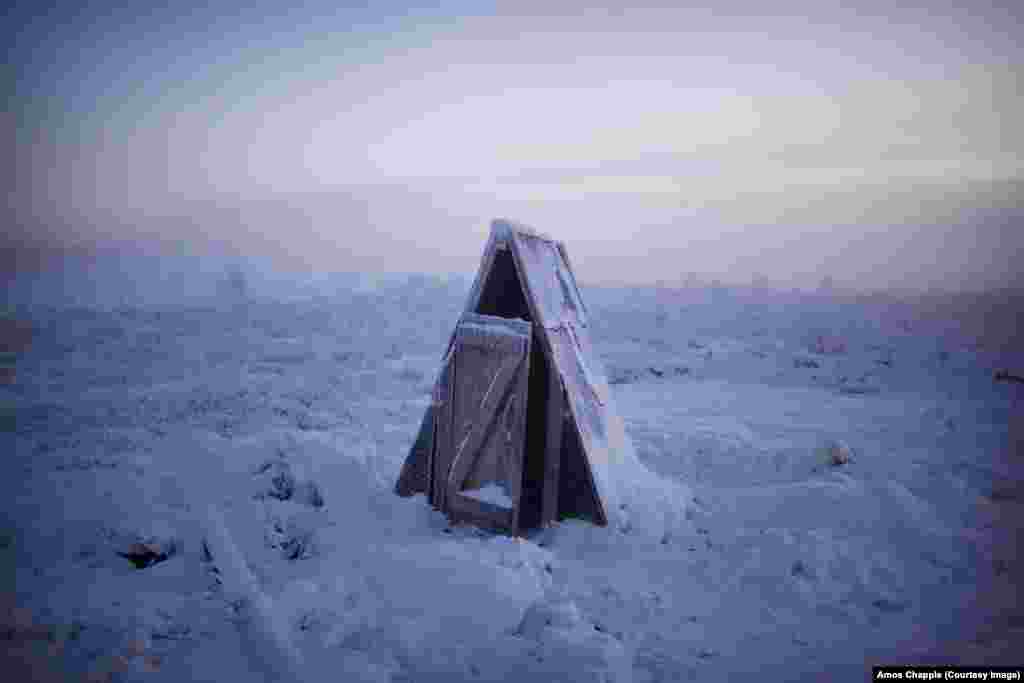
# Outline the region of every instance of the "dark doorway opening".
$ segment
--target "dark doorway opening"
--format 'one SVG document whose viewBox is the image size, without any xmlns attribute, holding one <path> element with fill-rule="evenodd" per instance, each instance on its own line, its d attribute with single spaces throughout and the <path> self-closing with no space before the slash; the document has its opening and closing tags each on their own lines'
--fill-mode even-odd
<svg viewBox="0 0 1024 683">
<path fill-rule="evenodd" d="M 475 312 L 485 315 L 507 318 L 518 318 L 531 321 L 529 307 L 518 277 L 514 259 L 509 248 L 497 250 L 487 279 L 483 284 L 479 303 Z"/>
</svg>

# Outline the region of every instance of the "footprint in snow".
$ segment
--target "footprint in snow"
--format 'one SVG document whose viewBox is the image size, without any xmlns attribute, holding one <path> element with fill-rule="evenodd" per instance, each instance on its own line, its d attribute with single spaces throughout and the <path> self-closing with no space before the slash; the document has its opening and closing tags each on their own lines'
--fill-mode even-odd
<svg viewBox="0 0 1024 683">
<path fill-rule="evenodd" d="M 267 487 L 255 494 L 255 498 L 261 500 L 269 497 L 283 501 L 291 501 L 315 508 L 320 508 L 324 506 L 324 499 L 316 482 L 297 480 L 290 465 L 282 460 L 268 460 L 256 469 L 255 476 L 264 478 Z"/>
<path fill-rule="evenodd" d="M 268 547 L 278 550 L 285 559 L 292 561 L 309 559 L 317 556 L 318 552 L 315 541 L 315 533 L 311 530 L 302 528 L 292 521 L 286 521 L 277 517 L 273 517 L 268 520 L 265 538 Z"/>
<path fill-rule="evenodd" d="M 797 578 L 809 581 L 813 581 L 817 580 L 817 575 L 813 568 L 801 560 L 796 560 L 793 564 L 791 570 L 791 575 Z"/>
</svg>

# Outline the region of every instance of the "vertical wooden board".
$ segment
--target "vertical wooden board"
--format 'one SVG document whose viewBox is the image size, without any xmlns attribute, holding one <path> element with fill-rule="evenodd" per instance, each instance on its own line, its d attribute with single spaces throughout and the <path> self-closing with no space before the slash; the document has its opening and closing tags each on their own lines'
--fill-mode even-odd
<svg viewBox="0 0 1024 683">
<path fill-rule="evenodd" d="M 453 348 L 440 374 L 435 396 L 436 402 L 435 442 L 432 469 L 431 502 L 436 509 L 444 509 L 444 485 L 447 459 L 450 455 L 452 447 L 453 386 L 455 381 L 457 349 Z"/>
<path fill-rule="evenodd" d="M 501 473 L 509 485 L 514 511 L 520 491 L 515 481 L 522 453 L 520 443 L 524 427 L 522 403 L 526 398 L 522 377 L 528 363 L 532 326 L 526 321 L 494 318 L 475 314 L 465 314 L 455 334 L 455 372 L 451 392 L 452 417 L 449 452 L 438 459 L 444 478 L 443 509 L 466 521 L 473 513 L 467 509 L 458 493 L 467 478 L 474 476 L 473 467 L 484 468 L 483 476 L 498 474 L 496 467 L 510 469 Z M 512 440 L 506 438 L 507 426 L 515 430 Z M 512 425 L 496 424 L 507 415 Z M 513 412 L 508 412 L 509 400 L 513 401 Z M 506 520 L 503 526 L 515 525 L 514 521 Z"/>
<path fill-rule="evenodd" d="M 518 374 L 511 398 L 515 401 L 514 405 L 516 411 L 509 427 L 510 437 L 507 447 L 511 465 L 510 480 L 513 490 L 512 496 L 514 504 L 511 532 L 518 535 L 521 525 L 523 494 L 522 487 L 525 463 L 526 429 L 526 421 L 528 413 L 530 358 L 530 347 L 531 333 L 527 340 L 527 346 Z"/>
<path fill-rule="evenodd" d="M 459 483 L 463 482 L 481 456 L 494 449 L 494 455 L 504 457 L 505 440 L 501 425 L 496 424 L 510 398 L 515 399 L 517 385 L 516 378 L 526 360 L 521 356 L 509 356 L 501 357 L 496 355 L 485 360 L 493 360 L 496 356 L 500 363 L 479 362 L 475 367 L 459 364 L 459 376 L 465 380 L 457 385 L 455 432 L 457 436 L 453 454 L 456 459 L 451 466 L 451 477 Z M 472 357 L 467 348 L 460 348 L 459 356 L 464 359 Z"/>
<path fill-rule="evenodd" d="M 453 391 L 453 418 L 451 430 L 452 438 L 450 451 L 447 453 L 442 485 L 447 499 L 450 487 L 449 480 L 456 456 L 461 447 L 472 435 L 474 421 L 478 418 L 479 410 L 486 388 L 486 384 L 495 370 L 487 357 L 478 349 L 461 345 L 457 339 L 456 344 L 456 380 Z"/>
<path fill-rule="evenodd" d="M 546 416 L 545 472 L 542 503 L 541 525 L 547 525 L 558 520 L 558 499 L 562 436 L 563 414 L 565 407 L 564 389 L 557 369 L 552 364 L 548 371 L 548 384 Z"/>
<path fill-rule="evenodd" d="M 451 420 L 449 428 L 449 446 L 441 460 L 442 468 L 439 474 L 438 486 L 444 501 L 442 509 L 447 512 L 449 508 L 450 487 L 449 482 L 452 467 L 460 445 L 468 435 L 472 426 L 467 419 L 472 413 L 472 407 L 479 405 L 484 389 L 482 376 L 488 371 L 480 350 L 460 345 L 457 331 L 455 351 L 455 377 L 451 391 Z"/>
</svg>

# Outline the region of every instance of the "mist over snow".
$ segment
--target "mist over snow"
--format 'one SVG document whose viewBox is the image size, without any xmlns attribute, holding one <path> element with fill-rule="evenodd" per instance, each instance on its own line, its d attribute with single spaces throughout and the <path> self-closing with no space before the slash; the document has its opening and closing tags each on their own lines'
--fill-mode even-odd
<svg viewBox="0 0 1024 683">
<path fill-rule="evenodd" d="M 777 680 L 863 681 L 866 663 L 899 661 L 1010 664 L 1018 658 L 1022 621 L 1018 564 L 1022 497 L 1021 383 L 993 379 L 1017 357 L 995 338 L 920 302 L 750 288 L 582 287 L 596 344 L 642 469 L 620 486 L 645 492 L 647 505 L 619 511 L 607 529 L 574 519 L 516 540 L 449 524 L 420 497 L 398 498 L 392 488 L 428 403 L 444 345 L 466 299 L 464 277 L 273 274 L 236 259 L 155 260 L 95 261 L 89 270 L 44 273 L 7 292 L 4 359 L 0 551 L 12 578 L 4 611 L 11 655 L 31 680 L 109 676 L 109 680 L 263 680 L 462 681 L 495 680 L 608 681 L 728 680 L 756 673 Z"/>
<path fill-rule="evenodd" d="M 136 248 L 94 250 L 90 253 L 63 253 L 48 259 L 42 267 L 13 273 L 5 284 L 4 301 L 10 306 L 23 304 L 99 308 L 233 304 L 249 300 L 284 300 L 343 295 L 352 291 L 372 292 L 409 283 L 467 291 L 472 278 L 471 274 L 429 274 L 393 272 L 316 271 L 250 255 L 232 255 L 187 251 L 177 254 L 162 252 L 144 252 Z"/>
</svg>

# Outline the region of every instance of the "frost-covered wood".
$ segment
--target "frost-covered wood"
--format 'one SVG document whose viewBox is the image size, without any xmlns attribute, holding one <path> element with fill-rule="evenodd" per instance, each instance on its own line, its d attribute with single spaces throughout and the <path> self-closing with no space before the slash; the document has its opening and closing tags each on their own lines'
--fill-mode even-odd
<svg viewBox="0 0 1024 683">
<path fill-rule="evenodd" d="M 541 323 L 554 367 L 565 386 L 570 411 L 580 436 L 586 477 L 596 492 L 598 524 L 607 524 L 609 511 L 618 507 L 616 491 L 621 487 L 612 471 L 620 464 L 631 466 L 638 464 L 622 427 L 621 434 L 615 425 L 609 425 L 607 421 L 617 419 L 604 373 L 598 369 L 603 365 L 591 346 L 583 308 L 574 277 L 568 273 L 568 263 L 563 257 L 564 247 L 513 232 L 512 245 L 518 263 L 522 263 L 532 312 Z M 611 446 L 608 438 L 610 429 L 616 437 L 616 444 Z"/>
<path fill-rule="evenodd" d="M 532 411 L 526 401 L 528 362 L 522 368 L 523 395 L 523 433 L 527 413 L 547 423 L 545 437 L 530 447 L 543 449 L 544 467 L 524 472 L 524 457 L 510 459 L 519 470 L 515 478 L 517 513 L 524 475 L 530 478 L 531 504 L 530 524 L 545 524 L 557 519 L 560 508 L 585 509 L 596 524 L 605 525 L 635 502 L 642 507 L 652 495 L 631 490 L 643 470 L 613 403 L 606 372 L 590 341 L 588 314 L 564 245 L 527 227 L 505 220 L 495 220 L 463 314 L 450 339 L 447 354 L 453 358 L 438 379 L 430 473 L 430 498 L 435 507 L 446 511 L 448 499 L 468 480 L 471 485 L 495 474 L 498 460 L 488 450 L 499 447 L 494 420 L 506 406 L 503 388 L 488 390 L 494 382 L 506 388 L 511 369 L 499 370 L 488 356 L 528 354 L 530 335 L 524 331 L 532 326 L 550 376 L 535 400 L 548 402 Z M 402 479 L 411 478 L 422 452 L 414 447 Z M 559 505 L 560 495 L 572 495 L 575 500 Z M 569 487 L 561 481 L 572 472 L 574 483 Z M 654 499 L 670 495 L 654 492 Z M 568 413 L 568 422 L 560 418 L 564 411 Z M 476 421 L 466 421 L 472 411 Z"/>
<path fill-rule="evenodd" d="M 546 408 L 545 471 L 542 498 L 541 524 L 545 525 L 558 520 L 558 495 L 561 458 L 560 454 L 562 437 L 563 413 L 565 406 L 564 387 L 557 372 L 548 371 L 548 400 Z"/>
<path fill-rule="evenodd" d="M 558 273 L 561 266 L 561 258 L 554 243 L 524 234 L 514 233 L 512 238 L 513 250 L 518 264 L 522 264 L 520 274 L 529 290 L 528 300 L 532 305 L 532 311 L 536 321 L 546 328 L 556 327 L 563 321 L 563 310 L 574 310 L 571 302 L 566 299 L 565 290 L 559 280 Z"/>
<path fill-rule="evenodd" d="M 456 521 L 467 521 L 511 533 L 516 533 L 514 511 L 514 506 L 498 505 L 488 500 L 483 500 L 474 496 L 460 495 L 452 499 L 451 512 Z"/>
<path fill-rule="evenodd" d="M 447 480 L 444 455 L 451 452 L 453 443 L 452 430 L 452 407 L 450 386 L 454 380 L 453 348 L 442 367 L 434 393 L 435 422 L 434 427 L 434 441 L 432 445 L 430 490 L 430 502 L 436 509 L 443 509 L 444 501 L 444 484 Z"/>
<path fill-rule="evenodd" d="M 510 395 L 515 387 L 513 380 L 526 361 L 522 356 L 509 356 L 502 359 L 502 363 L 488 375 L 467 364 L 458 368 L 461 381 L 456 388 L 462 392 L 455 397 L 459 411 L 456 417 L 456 424 L 462 426 L 464 430 L 456 443 L 448 483 L 449 487 L 457 485 L 465 478 L 488 439 L 494 437 L 496 441 L 494 447 L 499 449 L 517 438 L 510 430 L 508 438 L 497 429 L 496 418 L 499 414 L 499 408 L 516 397 Z M 466 400 L 460 400 L 460 396 L 467 396 Z M 468 386 L 476 381 L 476 386 Z"/>
<path fill-rule="evenodd" d="M 522 471 L 520 466 L 525 436 L 524 410 L 516 408 L 527 404 L 527 377 L 529 369 L 529 348 L 533 329 L 528 322 L 467 314 L 456 330 L 453 358 L 455 380 L 450 386 L 450 398 L 453 440 L 450 451 L 436 454 L 442 470 L 447 473 L 443 509 L 449 508 L 456 518 L 492 524 L 515 531 L 515 516 L 506 520 L 503 513 L 497 518 L 488 512 L 489 508 L 463 504 L 459 493 L 469 478 L 471 485 L 479 485 L 485 481 L 502 480 L 509 486 L 514 508 L 520 499 Z"/>
<path fill-rule="evenodd" d="M 586 305 L 583 301 L 567 250 L 562 242 L 558 242 L 557 246 L 562 262 L 562 270 L 567 277 L 572 287 L 572 292 L 575 298 L 575 302 L 580 313 L 581 320 L 586 324 L 587 312 Z"/>
<path fill-rule="evenodd" d="M 457 327 L 457 343 L 462 347 L 472 347 L 487 352 L 510 354 L 523 354 L 529 339 L 531 327 L 527 321 L 474 314 L 464 314 Z"/>
<path fill-rule="evenodd" d="M 541 240 L 549 242 L 554 242 L 552 237 L 531 227 L 518 222 L 507 219 L 497 219 L 492 222 L 492 234 L 497 241 L 506 242 L 515 234 L 526 235 Z"/>
</svg>

